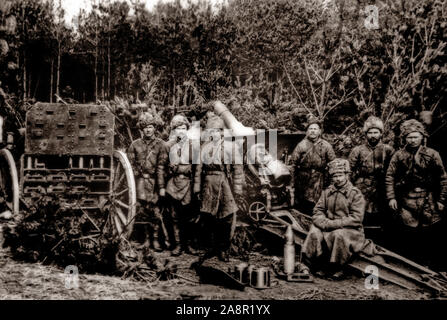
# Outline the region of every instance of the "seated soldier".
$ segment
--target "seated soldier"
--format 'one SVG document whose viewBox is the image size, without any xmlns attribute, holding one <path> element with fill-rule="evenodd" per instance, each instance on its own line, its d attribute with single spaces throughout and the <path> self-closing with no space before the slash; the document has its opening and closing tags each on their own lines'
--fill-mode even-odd
<svg viewBox="0 0 447 320">
<path fill-rule="evenodd" d="M 310 264 L 313 270 L 320 275 L 332 274 L 336 278 L 343 276 L 343 267 L 349 260 L 353 254 L 362 250 L 365 244 L 365 238 L 362 223 L 364 215 L 365 201 L 362 194 L 359 189 L 353 186 L 349 179 L 348 174 L 350 170 L 348 161 L 343 159 L 338 158 L 330 162 L 328 165 L 332 183 L 328 188 L 324 190 L 317 203 L 314 209 L 312 218 L 313 223 L 302 247 L 301 253 L 306 263 Z"/>
</svg>

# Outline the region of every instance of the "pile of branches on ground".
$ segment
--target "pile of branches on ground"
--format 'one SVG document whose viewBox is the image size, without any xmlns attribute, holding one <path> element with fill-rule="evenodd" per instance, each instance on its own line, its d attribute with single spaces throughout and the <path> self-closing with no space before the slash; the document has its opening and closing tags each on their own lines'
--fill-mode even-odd
<svg viewBox="0 0 447 320">
<path fill-rule="evenodd" d="M 177 265 L 167 258 L 162 262 L 161 260 L 154 256 L 153 252 L 148 246 L 142 246 L 138 247 L 133 243 L 126 240 L 121 241 L 120 249 L 116 257 L 117 272 L 122 275 L 123 278 L 129 278 L 137 280 L 151 282 L 157 280 L 163 281 L 172 279 L 177 277 Z"/>
<path fill-rule="evenodd" d="M 31 262 L 54 263 L 63 267 L 70 265 L 76 265 L 81 271 L 90 272 L 112 273 L 116 268 L 114 258 L 119 249 L 119 239 L 108 233 L 96 233 L 90 232 L 91 226 L 91 217 L 73 210 L 62 209 L 57 198 L 45 196 L 37 200 L 28 210 L 22 211 L 15 217 L 14 224 L 5 228 L 4 233 L 4 246 L 9 246 L 13 257 L 19 260 Z M 97 225 L 102 225 L 101 221 L 96 221 Z"/>
<path fill-rule="evenodd" d="M 113 233 L 112 228 L 105 228 L 110 213 L 106 211 L 96 215 L 62 208 L 57 198 L 45 196 L 39 199 L 26 211 L 22 211 L 14 218 L 14 222 L 6 226 L 4 230 L 4 247 L 9 247 L 12 255 L 15 259 L 28 262 L 38 262 L 48 264 L 54 264 L 64 268 L 70 265 L 75 265 L 80 272 L 91 273 L 99 273 L 133 278 L 137 280 L 165 280 L 173 278 L 176 272 L 176 267 L 168 261 L 162 263 L 153 254 L 149 248 L 139 247 Z M 93 224 L 100 227 L 100 231 L 92 228 Z"/>
</svg>

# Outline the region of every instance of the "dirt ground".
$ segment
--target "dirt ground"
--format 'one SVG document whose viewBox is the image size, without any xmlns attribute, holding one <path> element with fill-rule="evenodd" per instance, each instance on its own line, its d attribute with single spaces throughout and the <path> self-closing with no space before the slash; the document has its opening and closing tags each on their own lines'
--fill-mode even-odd
<svg viewBox="0 0 447 320">
<path fill-rule="evenodd" d="M 24 263 L 13 260 L 7 249 L 1 248 L 0 253 L 0 299 L 37 299 L 41 300 L 52 299 L 92 299 L 135 300 L 148 299 L 153 300 L 164 299 L 198 299 L 202 300 L 217 299 L 239 299 L 312 300 L 338 300 L 342 299 L 357 300 L 387 300 L 430 299 L 428 293 L 404 290 L 393 285 L 380 283 L 378 290 L 367 290 L 364 286 L 364 279 L 351 275 L 346 280 L 333 281 L 325 279 L 315 278 L 313 283 L 290 283 L 282 280 L 273 288 L 259 290 L 248 287 L 243 291 L 233 290 L 208 284 L 200 284 L 198 276 L 188 266 L 198 258 L 190 255 L 185 255 L 175 258 L 170 257 L 168 253 L 161 253 L 157 256 L 162 259 L 172 259 L 177 265 L 180 278 L 164 281 L 146 282 L 101 275 L 79 274 L 79 285 L 77 289 L 66 289 L 64 269 L 48 265 Z M 270 265 L 272 257 L 252 253 L 249 261 L 258 265 Z M 226 265 L 213 258 L 208 262 L 214 266 L 224 269 L 242 262 L 234 257 Z"/>
</svg>

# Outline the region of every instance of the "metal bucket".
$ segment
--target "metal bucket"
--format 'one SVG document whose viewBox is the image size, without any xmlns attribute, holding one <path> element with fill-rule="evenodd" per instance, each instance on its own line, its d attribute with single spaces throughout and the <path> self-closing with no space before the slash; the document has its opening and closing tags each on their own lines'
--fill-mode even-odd
<svg viewBox="0 0 447 320">
<path fill-rule="evenodd" d="M 271 286 L 271 276 L 269 268 L 265 267 L 261 267 L 257 268 L 254 268 L 251 273 L 250 281 L 250 285 L 255 288 L 260 289 L 270 288 Z"/>
</svg>

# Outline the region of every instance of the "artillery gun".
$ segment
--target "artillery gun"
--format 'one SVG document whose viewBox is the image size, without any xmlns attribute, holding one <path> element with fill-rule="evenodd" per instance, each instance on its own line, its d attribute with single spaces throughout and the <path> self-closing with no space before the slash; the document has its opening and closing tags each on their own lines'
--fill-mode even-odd
<svg viewBox="0 0 447 320">
<path fill-rule="evenodd" d="M 136 210 L 136 190 L 133 170 L 125 153 L 114 148 L 115 115 L 105 106 L 99 105 L 36 103 L 26 113 L 25 149 L 20 161 L 18 182 L 14 162 L 5 149 L 1 150 L 2 157 L 8 162 L 10 175 L 5 180 L 10 182 L 8 201 L 12 201 L 13 213 L 19 212 L 19 192 L 22 208 L 26 209 L 33 206 L 40 198 L 47 196 L 57 198 L 61 208 L 78 211 L 80 215 L 86 215 L 91 224 L 86 233 L 93 232 L 100 234 L 111 231 L 116 235 L 127 238 L 132 231 Z M 107 219 L 96 219 L 108 212 Z M 97 221 L 104 221 L 103 225 L 98 225 Z"/>
<path fill-rule="evenodd" d="M 241 200 L 243 209 L 251 219 L 258 222 L 264 220 L 272 210 L 277 210 L 290 207 L 294 204 L 294 190 L 287 187 L 290 180 L 290 169 L 287 165 L 289 150 L 293 150 L 296 145 L 305 135 L 301 133 L 291 134 L 279 134 L 275 131 L 267 131 L 255 130 L 240 123 L 228 109 L 225 105 L 218 101 L 214 103 L 214 112 L 222 118 L 226 126 L 231 129 L 236 140 L 240 139 L 244 140 L 242 149 L 244 153 L 244 163 L 247 191 L 245 199 Z M 278 153 L 280 157 L 276 156 Z"/>
<path fill-rule="evenodd" d="M 254 225 L 263 236 L 268 235 L 269 243 L 277 243 L 281 248 L 286 230 L 291 228 L 295 245 L 302 246 L 307 236 L 308 231 L 312 223 L 312 217 L 293 208 L 291 198 L 291 190 L 287 190 L 285 181 L 287 174 L 278 166 L 269 166 L 273 169 L 277 168 L 280 172 L 272 172 L 271 176 L 275 179 L 268 182 L 266 186 L 262 187 L 257 176 L 258 171 L 250 169 L 250 164 L 246 163 L 245 173 L 247 182 L 246 204 L 240 209 L 248 214 L 251 219 L 255 221 Z M 367 275 L 372 266 L 380 272 L 380 280 L 392 283 L 406 289 L 415 290 L 424 289 L 442 297 L 447 297 L 447 277 L 446 273 L 432 271 L 428 268 L 377 245 L 370 243 L 375 248 L 373 253 L 360 252 L 348 263 L 348 267 L 361 276 Z M 213 110 L 222 117 L 227 127 L 234 130 L 234 135 L 245 136 L 257 133 L 251 128 L 246 128 L 238 121 L 234 117 L 222 103 L 216 102 Z M 296 134 L 278 134 L 276 142 L 277 154 L 281 155 L 278 160 L 282 159 L 287 166 L 288 156 L 289 150 L 293 150 L 299 141 L 304 137 L 304 133 Z M 264 143 L 264 141 L 254 141 L 258 143 Z M 267 150 L 269 146 L 267 142 L 265 146 Z M 245 146 L 245 151 L 250 147 Z"/>
</svg>

